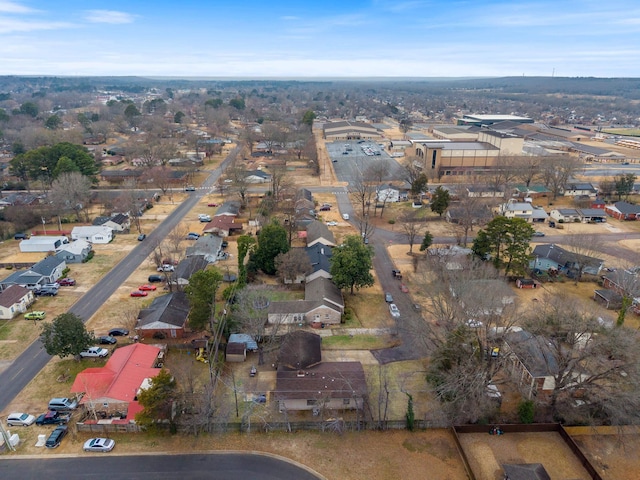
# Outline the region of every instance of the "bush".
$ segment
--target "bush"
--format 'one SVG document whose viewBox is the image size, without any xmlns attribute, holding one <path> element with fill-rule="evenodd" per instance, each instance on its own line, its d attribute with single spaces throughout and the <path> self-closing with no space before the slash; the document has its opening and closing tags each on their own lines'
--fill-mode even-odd
<svg viewBox="0 0 640 480">
<path fill-rule="evenodd" d="M 390 219 L 389 218 L 388 223 L 392 225 L 396 223 L 396 220 L 394 219 Z"/>
<path fill-rule="evenodd" d="M 521 423 L 525 424 L 529 424 L 533 423 L 535 414 L 535 405 L 533 401 L 529 400 L 524 400 L 519 403 L 518 408 L 518 415 Z"/>
<path fill-rule="evenodd" d="M 83 261 L 83 263 L 85 263 L 91 260 L 94 256 L 94 252 L 93 250 L 89 252 L 87 256 Z"/>
</svg>

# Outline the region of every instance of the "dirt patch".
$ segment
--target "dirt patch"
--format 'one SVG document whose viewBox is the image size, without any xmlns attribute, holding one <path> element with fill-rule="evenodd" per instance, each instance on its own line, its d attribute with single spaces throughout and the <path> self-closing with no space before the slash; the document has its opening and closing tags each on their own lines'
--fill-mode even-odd
<svg viewBox="0 0 640 480">
<path fill-rule="evenodd" d="M 640 436 L 636 435 L 582 435 L 572 437 L 601 476 L 607 480 L 636 480 L 640 471 L 640 460 L 637 454 L 640 449 Z"/>
<path fill-rule="evenodd" d="M 551 478 L 558 479 L 589 478 L 588 474 L 577 458 L 573 454 L 559 434 L 551 432 L 541 432 L 539 433 L 510 433 L 500 436 L 492 436 L 487 433 L 461 434 L 460 439 L 463 448 L 469 459 L 469 463 L 478 480 L 499 480 L 503 478 L 501 464 L 542 463 Z"/>
</svg>

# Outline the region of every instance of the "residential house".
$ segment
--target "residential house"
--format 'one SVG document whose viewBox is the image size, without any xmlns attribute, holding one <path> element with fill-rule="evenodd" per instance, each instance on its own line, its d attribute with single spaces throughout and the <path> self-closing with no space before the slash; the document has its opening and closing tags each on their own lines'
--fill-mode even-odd
<svg viewBox="0 0 640 480">
<path fill-rule="evenodd" d="M 237 201 L 227 201 L 220 205 L 217 209 L 213 217 L 222 216 L 228 216 L 237 217 L 239 214 L 241 206 L 241 203 Z"/>
<path fill-rule="evenodd" d="M 451 245 L 441 248 L 435 248 L 435 247 L 427 249 L 428 256 L 433 259 L 444 265 L 445 269 L 451 271 L 458 270 L 462 270 L 469 266 L 472 261 L 471 257 L 472 251 L 470 248 L 466 248 L 455 245 Z"/>
<path fill-rule="evenodd" d="M 0 198 L 0 209 L 8 206 L 25 206 L 36 205 L 40 203 L 38 196 L 33 194 L 20 193 L 16 192 L 17 193 L 10 193 L 4 197 Z"/>
<path fill-rule="evenodd" d="M 636 205 L 623 201 L 619 201 L 611 205 L 607 205 L 605 208 L 605 212 L 610 216 L 619 220 L 631 221 L 640 219 L 640 205 Z"/>
<path fill-rule="evenodd" d="M 314 280 L 319 277 L 323 277 L 328 279 L 332 278 L 330 271 L 331 265 L 332 250 L 331 246 L 318 242 L 311 246 L 305 248 L 305 252 L 309 258 L 310 263 L 312 270 L 304 279 L 304 281 L 309 282 Z"/>
<path fill-rule="evenodd" d="M 227 237 L 233 234 L 233 232 L 241 231 L 243 228 L 243 223 L 231 215 L 223 215 L 219 216 L 214 216 L 212 220 L 205 225 L 202 233 L 216 235 L 222 237 Z"/>
<path fill-rule="evenodd" d="M 245 346 L 246 350 L 253 352 L 258 352 L 258 346 L 256 341 L 251 335 L 244 333 L 234 333 L 229 335 L 228 343 L 239 343 Z"/>
<path fill-rule="evenodd" d="M 466 313 L 472 320 L 481 321 L 483 316 L 501 315 L 506 308 L 514 304 L 516 295 L 506 282 L 496 279 L 472 279 L 452 287 L 452 292 Z"/>
<path fill-rule="evenodd" d="M 577 209 L 569 208 L 552 209 L 549 215 L 551 219 L 559 223 L 572 223 L 575 221 L 581 221 L 581 216 Z"/>
<path fill-rule="evenodd" d="M 582 197 L 586 197 L 595 198 L 597 195 L 597 191 L 594 186 L 590 183 L 584 183 L 572 182 L 566 184 L 563 190 L 563 196 Z"/>
<path fill-rule="evenodd" d="M 29 271 L 33 272 L 42 276 L 42 284 L 53 283 L 61 277 L 66 267 L 66 262 L 62 259 L 58 258 L 55 256 L 49 256 L 32 266 Z"/>
<path fill-rule="evenodd" d="M 532 185 L 528 186 L 524 185 L 519 185 L 514 188 L 514 195 L 520 198 L 530 198 L 532 199 L 546 197 L 551 194 L 551 191 L 546 187 L 542 185 Z"/>
<path fill-rule="evenodd" d="M 399 188 L 394 186 L 390 184 L 386 184 L 378 187 L 376 193 L 376 201 L 380 203 L 390 203 L 399 202 L 401 198 L 401 192 Z M 405 200 L 406 198 L 406 191 L 405 193 Z"/>
<path fill-rule="evenodd" d="M 535 207 L 529 202 L 518 202 L 512 199 L 498 206 L 498 213 L 508 218 L 521 218 L 529 222 L 543 222 L 549 217 L 541 207 Z"/>
<path fill-rule="evenodd" d="M 594 292 L 594 300 L 608 309 L 614 309 L 616 310 L 621 308 L 623 303 L 623 296 L 618 292 L 614 290 L 604 289 L 595 289 Z"/>
<path fill-rule="evenodd" d="M 92 245 L 84 240 L 76 240 L 68 244 L 63 245 L 56 254 L 56 257 L 64 260 L 68 264 L 85 262 L 92 250 Z"/>
<path fill-rule="evenodd" d="M 271 302 L 268 308 L 268 323 L 273 325 L 288 324 L 308 324 L 319 327 L 325 324 L 339 324 L 344 310 L 344 301 L 341 292 L 330 279 L 319 277 L 305 284 L 305 300 L 278 302 Z"/>
<path fill-rule="evenodd" d="M 135 343 L 115 349 L 104 367 L 88 368 L 78 374 L 71 388 L 71 393 L 78 394 L 83 394 L 80 404 L 90 412 L 99 411 L 108 414 L 122 413 L 121 422 L 127 424 L 135 421 L 135 415 L 144 409 L 137 401 L 138 392 L 152 379 L 160 373 L 159 365 L 164 355 L 163 348 L 157 346 L 140 343 Z M 92 423 L 90 419 L 83 423 Z"/>
<path fill-rule="evenodd" d="M 367 392 L 367 386 L 363 368 L 360 362 L 321 362 L 321 337 L 312 333 L 303 331 L 296 331 L 286 335 L 283 340 L 277 362 L 276 385 L 274 393 L 280 412 L 293 411 L 312 411 L 316 416 L 325 411 L 358 410 L 363 408 L 363 400 Z"/>
<path fill-rule="evenodd" d="M 445 214 L 445 220 L 450 223 L 459 224 L 467 222 L 470 220 L 472 225 L 483 225 L 489 222 L 493 216 L 491 209 L 486 203 L 479 203 L 476 205 L 472 205 L 464 207 L 458 207 L 448 208 Z"/>
<path fill-rule="evenodd" d="M 505 336 L 505 344 L 501 350 L 501 355 L 506 361 L 506 367 L 521 392 L 526 399 L 532 399 L 539 395 L 550 394 L 555 387 L 555 380 L 554 375 L 558 373 L 558 365 L 550 344 L 550 340 L 544 337 L 532 334 L 515 326 Z"/>
<path fill-rule="evenodd" d="M 604 287 L 617 293 L 619 297 L 612 297 L 614 305 L 621 304 L 623 296 L 632 297 L 632 311 L 640 316 L 640 266 L 626 269 L 619 269 L 606 273 L 602 278 Z M 596 300 L 609 298 L 608 295 L 596 294 L 600 298 L 596 298 Z M 607 307 L 611 304 L 611 300 L 606 303 Z"/>
<path fill-rule="evenodd" d="M 316 244 L 321 243 L 328 246 L 334 247 L 336 244 L 335 238 L 333 234 L 325 224 L 319 221 L 315 220 L 307 225 L 306 231 L 307 247 L 311 247 Z"/>
<path fill-rule="evenodd" d="M 185 329 L 190 309 L 189 301 L 185 293 L 179 291 L 162 295 L 154 299 L 148 308 L 140 310 L 135 328 L 137 334 L 141 338 L 182 338 L 185 333 Z"/>
<path fill-rule="evenodd" d="M 568 251 L 554 244 L 540 244 L 535 247 L 532 253 L 533 259 L 530 264 L 530 268 L 544 271 L 555 270 L 570 275 L 575 274 L 582 266 L 582 272 L 587 274 L 598 275 L 603 266 L 604 260 Z"/>
<path fill-rule="evenodd" d="M 470 186 L 466 188 L 468 198 L 504 198 L 504 191 L 498 188 L 487 186 Z"/>
<path fill-rule="evenodd" d="M 118 183 L 122 183 L 126 180 L 131 179 L 136 179 L 142 175 L 143 171 L 138 169 L 124 169 L 122 170 L 104 170 L 100 172 L 101 180 L 114 184 Z"/>
<path fill-rule="evenodd" d="M 205 257 L 201 255 L 192 255 L 182 260 L 175 268 L 175 272 L 171 273 L 169 279 L 170 283 L 183 287 L 189 284 L 189 280 L 194 273 L 206 269 L 208 263 Z"/>
<path fill-rule="evenodd" d="M 93 226 L 102 226 L 110 228 L 114 231 L 122 233 L 130 231 L 131 223 L 129 216 L 121 213 L 119 213 L 109 217 L 97 217 L 93 222 Z"/>
<path fill-rule="evenodd" d="M 245 181 L 248 183 L 267 183 L 271 181 L 271 175 L 266 173 L 261 170 L 253 170 L 245 172 Z"/>
<path fill-rule="evenodd" d="M 32 236 L 31 238 L 22 240 L 19 245 L 20 252 L 54 252 L 60 249 L 64 245 L 69 243 L 67 236 Z"/>
<path fill-rule="evenodd" d="M 246 359 L 247 351 L 245 343 L 232 342 L 228 342 L 225 349 L 225 362 L 244 362 Z"/>
<path fill-rule="evenodd" d="M 71 236 L 73 240 L 77 240 L 81 239 L 93 244 L 105 244 L 110 243 L 113 239 L 113 231 L 111 228 L 103 226 L 77 226 L 72 229 Z"/>
<path fill-rule="evenodd" d="M 606 214 L 603 209 L 597 208 L 582 208 L 577 210 L 581 220 L 584 223 L 606 223 Z"/>
<path fill-rule="evenodd" d="M 203 256 L 208 263 L 214 263 L 218 260 L 219 256 L 222 252 L 222 245 L 223 239 L 216 235 L 202 235 L 195 241 L 193 245 L 186 248 L 185 255 L 187 258 L 193 256 Z"/>
<path fill-rule="evenodd" d="M 35 297 L 32 290 L 15 284 L 9 286 L 0 293 L 0 319 L 8 320 L 13 318 L 18 314 L 26 312 L 29 306 L 35 302 Z"/>
</svg>

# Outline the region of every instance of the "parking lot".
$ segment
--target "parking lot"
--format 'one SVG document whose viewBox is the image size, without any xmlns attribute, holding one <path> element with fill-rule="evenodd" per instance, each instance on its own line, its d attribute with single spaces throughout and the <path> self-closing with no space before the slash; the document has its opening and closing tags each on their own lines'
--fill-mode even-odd
<svg viewBox="0 0 640 480">
<path fill-rule="evenodd" d="M 381 180 L 386 181 L 398 180 L 402 178 L 403 168 L 395 159 L 389 156 L 384 147 L 373 141 L 338 141 L 326 144 L 327 151 L 332 161 L 334 170 L 339 181 L 345 181 L 351 183 L 360 178 L 365 171 L 371 167 L 376 167 L 380 165 L 384 166 L 385 174 Z"/>
</svg>

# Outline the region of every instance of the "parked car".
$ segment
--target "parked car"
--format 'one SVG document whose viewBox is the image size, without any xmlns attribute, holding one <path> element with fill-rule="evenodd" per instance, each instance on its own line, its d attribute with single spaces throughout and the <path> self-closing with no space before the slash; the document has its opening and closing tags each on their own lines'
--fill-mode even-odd
<svg viewBox="0 0 640 480">
<path fill-rule="evenodd" d="M 97 338 L 99 344 L 115 344 L 117 343 L 117 339 L 113 336 L 109 335 L 104 335 L 106 336 L 101 336 Z"/>
<path fill-rule="evenodd" d="M 336 226 L 339 224 L 335 221 L 330 221 L 325 223 L 327 224 L 325 225 L 330 226 Z"/>
<path fill-rule="evenodd" d="M 319 211 L 330 211 L 332 207 L 324 205 L 319 208 Z"/>
<path fill-rule="evenodd" d="M 41 288 L 48 289 L 53 289 L 58 290 L 60 286 L 61 285 L 57 282 L 53 282 L 53 283 L 44 284 Z"/>
<path fill-rule="evenodd" d="M 35 421 L 36 425 L 42 426 L 43 425 L 55 424 L 58 425 L 67 423 L 70 417 L 70 414 L 62 414 L 57 411 L 51 411 L 51 410 L 38 416 Z"/>
<path fill-rule="evenodd" d="M 7 420 L 7 425 L 12 427 L 15 426 L 29 426 L 33 424 L 36 420 L 34 416 L 26 413 L 12 413 L 8 415 Z"/>
<path fill-rule="evenodd" d="M 148 292 L 145 291 L 135 290 L 130 293 L 130 297 L 144 297 L 148 296 Z"/>
<path fill-rule="evenodd" d="M 129 330 L 124 328 L 122 328 L 116 327 L 118 328 L 113 328 L 109 330 L 108 335 L 113 336 L 125 336 L 129 335 Z"/>
<path fill-rule="evenodd" d="M 40 320 L 44 319 L 46 315 L 44 311 L 33 311 L 25 314 L 24 317 L 27 320 Z"/>
<path fill-rule="evenodd" d="M 148 282 L 152 283 L 157 282 L 163 282 L 165 279 L 165 277 L 161 275 L 150 275 L 148 278 Z"/>
<path fill-rule="evenodd" d="M 17 233 L 14 235 L 14 239 L 17 240 L 24 240 L 29 238 L 29 236 L 27 234 L 23 233 Z"/>
<path fill-rule="evenodd" d="M 400 288 L 400 290 L 404 293 L 408 293 L 409 291 L 408 287 L 403 283 L 401 283 Z"/>
<path fill-rule="evenodd" d="M 172 265 L 168 264 L 164 264 L 160 266 L 157 269 L 158 272 L 173 272 L 175 271 L 175 267 Z"/>
<path fill-rule="evenodd" d="M 385 302 L 389 303 L 393 303 L 393 298 L 391 294 L 387 292 L 386 294 L 385 292 Z"/>
<path fill-rule="evenodd" d="M 545 233 L 540 231 L 536 231 L 533 233 L 533 237 L 544 237 L 545 235 Z"/>
<path fill-rule="evenodd" d="M 191 185 L 187 185 L 185 188 L 185 191 L 196 191 L 195 186 Z"/>
<path fill-rule="evenodd" d="M 199 221 L 202 222 L 210 222 L 211 220 L 211 216 L 207 214 L 199 214 L 198 217 Z"/>
<path fill-rule="evenodd" d="M 227 248 L 228 246 L 228 241 L 224 240 L 223 242 L 222 240 L 221 247 L 223 248 Z"/>
<path fill-rule="evenodd" d="M 78 401 L 73 398 L 60 397 L 56 398 L 52 398 L 49 402 L 48 406 L 48 410 L 52 411 L 65 412 L 69 412 L 76 409 L 78 405 Z"/>
<path fill-rule="evenodd" d="M 36 289 L 35 294 L 38 296 L 55 296 L 59 293 L 57 288 L 41 288 L 37 290 Z"/>
<path fill-rule="evenodd" d="M 75 279 L 71 278 L 63 278 L 58 280 L 58 284 L 61 286 L 74 286 L 77 284 L 76 283 Z"/>
<path fill-rule="evenodd" d="M 146 234 L 140 234 L 137 238 L 138 241 L 142 241 L 146 239 Z"/>
<path fill-rule="evenodd" d="M 80 357 L 85 358 L 103 358 L 109 355 L 109 351 L 105 348 L 94 346 L 86 349 L 80 352 Z"/>
<path fill-rule="evenodd" d="M 155 285 L 145 284 L 138 287 L 139 292 L 140 291 L 156 291 L 157 289 L 157 287 Z"/>
<path fill-rule="evenodd" d="M 213 203 L 208 203 L 208 207 L 218 207 L 219 204 L 217 203 L 211 202 Z"/>
<path fill-rule="evenodd" d="M 186 237 L 187 240 L 197 240 L 200 236 L 200 235 L 194 232 L 189 232 Z"/>
<path fill-rule="evenodd" d="M 55 428 L 48 438 L 45 444 L 46 448 L 55 448 L 59 446 L 62 440 L 68 432 L 68 427 L 65 425 L 60 425 Z"/>
<path fill-rule="evenodd" d="M 392 276 L 396 278 L 401 279 L 402 277 L 401 271 L 396 269 L 392 269 Z"/>
<path fill-rule="evenodd" d="M 349 220 L 350 218 L 349 214 L 345 213 L 343 215 L 342 213 L 342 218 L 345 220 Z"/>
<path fill-rule="evenodd" d="M 254 397 L 253 402 L 256 403 L 261 404 L 265 404 L 267 400 L 266 394 L 259 394 Z"/>
<path fill-rule="evenodd" d="M 394 303 L 390 303 L 392 304 L 389 304 L 389 310 L 392 316 L 392 317 L 396 318 L 400 317 L 400 313 L 398 308 Z"/>
<path fill-rule="evenodd" d="M 113 439 L 103 438 L 91 438 L 84 443 L 83 450 L 86 452 L 99 452 L 104 453 L 112 451 L 115 445 L 115 441 Z"/>
</svg>

